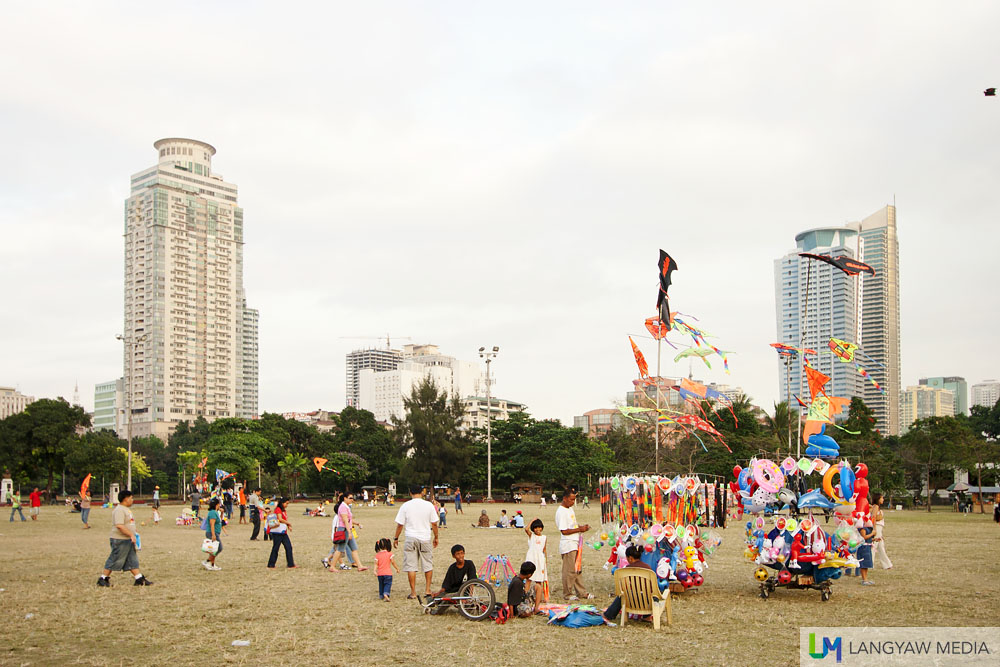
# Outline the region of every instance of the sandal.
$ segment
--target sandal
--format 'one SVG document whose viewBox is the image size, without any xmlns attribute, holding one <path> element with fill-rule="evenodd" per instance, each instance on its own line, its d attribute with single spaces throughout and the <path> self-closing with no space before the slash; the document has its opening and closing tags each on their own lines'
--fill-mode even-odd
<svg viewBox="0 0 1000 667">
<path fill-rule="evenodd" d="M 418 596 L 412 595 L 408 595 L 406 599 L 411 599 L 409 600 L 415 599 L 419 599 Z"/>
<path fill-rule="evenodd" d="M 364 567 L 366 566 L 362 566 L 357 568 L 359 572 L 367 571 L 370 568 Z"/>
</svg>

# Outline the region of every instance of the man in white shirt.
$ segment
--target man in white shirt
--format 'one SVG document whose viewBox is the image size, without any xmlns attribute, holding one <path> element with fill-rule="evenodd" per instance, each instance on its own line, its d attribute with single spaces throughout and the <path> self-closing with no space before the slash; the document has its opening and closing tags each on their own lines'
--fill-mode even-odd
<svg viewBox="0 0 1000 667">
<path fill-rule="evenodd" d="M 581 598 L 593 599 L 593 595 L 588 592 L 583 585 L 581 571 L 577 569 L 576 563 L 580 542 L 580 534 L 589 531 L 589 525 L 578 526 L 573 507 L 576 500 L 577 493 L 575 488 L 570 487 L 563 492 L 562 501 L 555 514 L 556 525 L 561 534 L 559 544 L 559 551 L 562 561 L 562 576 L 563 596 L 570 601 L 575 601 Z"/>
<path fill-rule="evenodd" d="M 400 534 L 404 529 L 406 534 L 403 551 L 403 569 L 407 574 L 410 587 L 409 599 L 416 599 L 416 574 L 419 568 L 424 572 L 426 581 L 426 594 L 431 595 L 431 582 L 433 573 L 432 552 L 438 545 L 438 526 L 439 516 L 432 503 L 422 499 L 423 489 L 418 485 L 411 485 L 410 489 L 411 499 L 400 507 L 395 518 L 396 528 L 393 545 L 397 547 Z"/>
</svg>

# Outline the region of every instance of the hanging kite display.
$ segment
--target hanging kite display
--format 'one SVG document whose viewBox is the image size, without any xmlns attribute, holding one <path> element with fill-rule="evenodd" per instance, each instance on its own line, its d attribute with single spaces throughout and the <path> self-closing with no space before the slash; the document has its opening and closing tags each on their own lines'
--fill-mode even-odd
<svg viewBox="0 0 1000 667">
<path fill-rule="evenodd" d="M 670 326 L 662 323 L 658 317 L 650 317 L 645 320 L 645 326 L 654 339 L 663 341 L 670 330 Z"/>
<path fill-rule="evenodd" d="M 856 359 L 856 354 L 860 354 L 873 363 L 884 368 L 884 365 L 878 362 L 865 353 L 857 344 L 830 337 L 828 345 L 830 350 L 842 363 L 853 363 L 859 374 L 870 382 L 879 391 L 884 394 L 884 390 L 863 366 Z"/>
<path fill-rule="evenodd" d="M 677 362 L 684 358 L 691 357 L 697 357 L 701 359 L 709 369 L 711 369 L 711 365 L 706 357 L 714 353 L 713 349 L 693 347 L 682 350 L 674 357 L 674 361 Z"/>
<path fill-rule="evenodd" d="M 794 356 L 800 353 L 804 355 L 815 355 L 817 354 L 816 350 L 805 348 L 798 348 L 782 343 L 773 343 L 769 345 L 774 348 L 780 356 Z"/>
<path fill-rule="evenodd" d="M 711 402 L 721 403 L 728 408 L 734 420 L 735 426 L 739 427 L 738 420 L 733 409 L 733 404 L 731 399 L 723 393 L 702 384 L 686 378 L 682 378 L 679 386 L 675 388 L 685 400 L 696 399 L 705 400 Z"/>
<path fill-rule="evenodd" d="M 314 457 L 313 462 L 317 470 L 317 472 L 321 472 L 323 470 L 327 470 L 339 475 L 339 471 L 325 465 L 327 463 L 328 459 L 320 457 Z"/>
<path fill-rule="evenodd" d="M 669 298 L 668 293 L 672 278 L 672 272 L 678 268 L 676 263 L 665 250 L 660 249 L 658 262 L 659 278 L 658 294 L 656 304 L 658 316 L 660 323 L 666 327 L 668 332 L 672 325 L 672 319 L 669 307 Z"/>
<path fill-rule="evenodd" d="M 641 377 L 646 378 L 648 377 L 648 365 L 642 353 L 630 336 L 629 339 L 637 366 Z"/>
<path fill-rule="evenodd" d="M 864 263 L 843 255 L 834 258 L 826 255 L 819 255 L 807 253 L 799 253 L 799 256 L 820 261 L 828 264 L 842 271 L 849 276 L 855 276 L 862 272 L 874 276 L 875 272 L 872 267 Z"/>
</svg>

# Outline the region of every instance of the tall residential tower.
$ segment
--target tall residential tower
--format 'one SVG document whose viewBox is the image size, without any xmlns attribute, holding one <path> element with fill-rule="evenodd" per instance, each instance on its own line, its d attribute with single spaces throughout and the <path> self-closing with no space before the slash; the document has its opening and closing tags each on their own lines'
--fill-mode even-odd
<svg viewBox="0 0 1000 667">
<path fill-rule="evenodd" d="M 125 204 L 125 332 L 124 387 L 126 411 L 131 410 L 133 435 L 167 436 L 177 422 L 203 416 L 210 421 L 222 417 L 250 416 L 256 412 L 256 312 L 246 308 L 243 287 L 243 210 L 237 205 L 237 187 L 211 171 L 216 149 L 209 144 L 194 139 L 168 138 L 153 143 L 158 153 L 158 163 L 131 176 L 131 193 Z M 252 322 L 253 346 L 243 343 Z"/>
<path fill-rule="evenodd" d="M 878 428 L 885 434 L 900 434 L 900 352 L 898 248 L 895 207 L 889 205 L 857 223 L 812 229 L 796 235 L 796 249 L 775 261 L 775 280 L 777 341 L 798 347 L 802 345 L 820 352 L 810 360 L 816 368 L 832 378 L 829 389 L 833 395 L 862 398 L 875 414 Z M 827 352 L 830 337 L 858 343 L 870 359 L 859 355 L 858 360 L 883 389 L 884 393 L 862 378 L 851 365 L 843 363 Z M 844 255 L 869 264 L 875 271 L 875 277 L 864 274 L 849 276 L 829 265 L 799 257 L 799 252 L 835 256 Z M 793 364 L 791 393 L 804 396 L 808 391 L 803 374 Z M 788 396 L 785 364 L 779 360 L 779 383 L 782 400 Z"/>
</svg>

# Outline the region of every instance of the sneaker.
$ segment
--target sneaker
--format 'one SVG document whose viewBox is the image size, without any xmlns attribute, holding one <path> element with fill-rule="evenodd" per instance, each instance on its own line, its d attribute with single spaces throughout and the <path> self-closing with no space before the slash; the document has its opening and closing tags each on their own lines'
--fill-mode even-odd
<svg viewBox="0 0 1000 667">
<path fill-rule="evenodd" d="M 153 585 L 153 582 L 149 581 L 145 576 L 141 576 L 134 581 L 134 586 L 148 586 Z"/>
<path fill-rule="evenodd" d="M 208 569 L 215 571 L 220 571 L 222 568 L 218 566 L 214 565 L 213 565 Z"/>
<path fill-rule="evenodd" d="M 578 601 L 579 599 L 579 597 L 575 595 L 571 595 L 566 598 L 567 601 Z"/>
<path fill-rule="evenodd" d="M 323 566 L 326 570 L 330 568 L 330 563 L 328 559 L 324 557 L 321 561 Z"/>
<path fill-rule="evenodd" d="M 341 564 L 339 567 L 340 570 L 344 571 L 348 571 L 352 568 L 350 566 L 345 564 Z"/>
<path fill-rule="evenodd" d="M 587 600 L 593 600 L 595 596 L 591 593 L 588 593 L 586 597 Z"/>
<path fill-rule="evenodd" d="M 99 577 L 97 584 L 100 587 L 111 587 L 110 580 L 107 578 L 103 577 Z"/>
<path fill-rule="evenodd" d="M 876 585 L 871 581 L 863 581 L 862 580 L 861 585 L 866 586 Z"/>
<path fill-rule="evenodd" d="M 296 565 L 290 565 L 292 566 L 287 566 L 287 569 L 297 569 L 300 567 Z"/>
<path fill-rule="evenodd" d="M 212 568 L 212 564 L 208 561 L 206 560 L 201 563 L 203 567 L 207 570 L 211 570 Z"/>
</svg>

